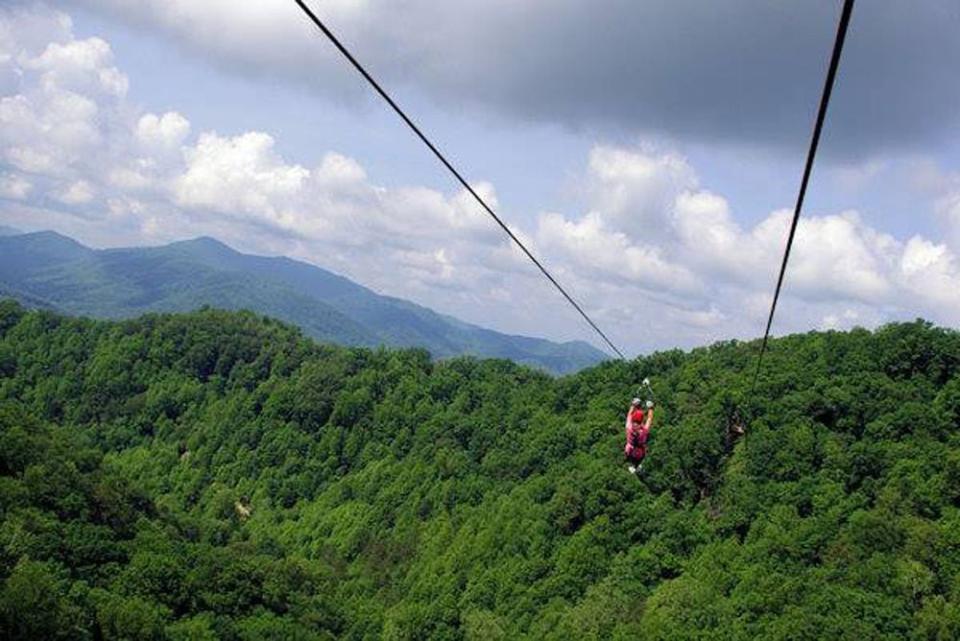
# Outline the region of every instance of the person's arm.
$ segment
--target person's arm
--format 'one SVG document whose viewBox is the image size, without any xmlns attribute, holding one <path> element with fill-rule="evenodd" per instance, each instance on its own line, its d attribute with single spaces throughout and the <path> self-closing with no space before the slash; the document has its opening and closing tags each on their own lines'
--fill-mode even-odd
<svg viewBox="0 0 960 641">
<path fill-rule="evenodd" d="M 643 424 L 640 429 L 640 435 L 641 441 L 645 443 L 649 435 L 652 423 L 653 417 L 653 406 L 648 406 L 645 413 L 645 419 Z"/>
</svg>

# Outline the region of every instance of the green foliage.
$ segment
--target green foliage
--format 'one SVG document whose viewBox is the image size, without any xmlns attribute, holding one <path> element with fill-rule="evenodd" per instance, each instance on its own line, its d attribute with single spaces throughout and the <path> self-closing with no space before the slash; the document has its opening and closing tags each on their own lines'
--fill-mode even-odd
<svg viewBox="0 0 960 641">
<path fill-rule="evenodd" d="M 774 340 L 757 391 L 748 389 L 757 345 L 732 342 L 602 365 L 559 380 L 506 361 L 459 358 L 435 364 L 423 350 L 376 351 L 318 346 L 287 326 L 251 314 L 210 311 L 113 323 L 69 319 L 0 301 L 0 637 L 14 639 L 432 639 L 954 639 L 960 628 L 960 335 L 922 322 L 888 326 L 876 331 L 814 333 Z M 644 375 L 654 377 L 660 404 L 642 482 L 627 474 L 621 460 L 624 404 Z M 744 422 L 746 437 L 732 439 L 731 427 Z"/>
</svg>

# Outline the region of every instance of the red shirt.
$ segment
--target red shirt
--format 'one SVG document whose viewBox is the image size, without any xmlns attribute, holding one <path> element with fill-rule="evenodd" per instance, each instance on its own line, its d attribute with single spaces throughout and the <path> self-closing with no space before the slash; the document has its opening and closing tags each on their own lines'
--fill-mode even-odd
<svg viewBox="0 0 960 641">
<path fill-rule="evenodd" d="M 643 409 L 637 408 L 630 413 L 627 431 L 627 441 L 630 446 L 642 448 L 646 444 L 648 430 L 645 427 L 645 422 L 646 414 Z"/>
</svg>

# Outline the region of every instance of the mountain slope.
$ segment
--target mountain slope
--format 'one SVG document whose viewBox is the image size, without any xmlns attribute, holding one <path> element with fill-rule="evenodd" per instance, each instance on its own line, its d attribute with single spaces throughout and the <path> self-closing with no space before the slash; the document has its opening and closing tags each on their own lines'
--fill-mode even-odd
<svg viewBox="0 0 960 641">
<path fill-rule="evenodd" d="M 206 305 L 228 309 L 249 309 L 299 325 L 310 336 L 325 341 L 362 346 L 424 347 L 440 358 L 463 354 L 506 358 L 559 373 L 575 371 L 604 359 L 604 354 L 584 342 L 554 343 L 546 340 L 503 334 L 458 321 L 407 301 L 378 294 L 347 279 L 317 267 L 285 258 L 244 255 L 213 239 L 201 238 L 160 247 L 93 250 L 52 231 L 0 237 L 0 288 L 30 305 L 42 300 L 65 312 L 103 318 L 125 318 L 152 311 L 186 311 Z"/>
<path fill-rule="evenodd" d="M 0 285 L 15 296 L 25 294 L 50 303 L 65 312 L 104 318 L 124 318 L 151 311 L 188 311 L 206 305 L 230 309 L 248 309 L 297 322 L 310 335 L 321 340 L 359 345 L 375 345 L 376 338 L 374 334 L 324 303 L 281 288 L 245 272 L 211 269 L 181 252 L 164 252 L 165 248 L 95 251 L 52 231 L 16 236 L 0 237 Z"/>
</svg>

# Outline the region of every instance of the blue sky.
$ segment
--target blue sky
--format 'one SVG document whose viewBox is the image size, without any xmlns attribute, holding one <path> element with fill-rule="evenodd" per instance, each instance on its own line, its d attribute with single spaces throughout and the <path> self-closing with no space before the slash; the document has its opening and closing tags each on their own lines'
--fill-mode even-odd
<svg viewBox="0 0 960 641">
<path fill-rule="evenodd" d="M 339 0 L 315 5 L 473 182 L 494 194 L 500 211 L 619 342 L 632 352 L 759 334 L 785 230 L 782 210 L 792 206 L 836 20 L 836 2 L 810 2 L 807 9 L 742 1 L 708 9 L 698 3 L 556 2 L 410 2 L 401 17 L 387 1 Z M 500 238 L 429 155 L 287 3 L 273 0 L 224 15 L 217 1 L 208 4 L 79 0 L 56 5 L 18 3 L 1 14 L 0 60 L 10 68 L 3 88 L 0 222 L 26 229 L 53 227 L 98 246 L 158 243 L 208 233 L 250 252 L 291 255 L 346 274 L 372 287 L 493 328 L 563 339 L 592 339 L 588 329 Z M 921 315 L 951 326 L 960 323 L 956 223 L 960 221 L 960 80 L 953 69 L 960 14 L 947 2 L 926 0 L 906 17 L 895 2 L 864 3 L 857 8 L 806 210 L 778 331 L 868 325 Z M 48 133 L 66 97 L 80 96 L 96 107 L 61 136 Z M 50 43 L 73 44 L 60 55 L 50 55 Z M 39 153 L 64 162 L 31 162 Z M 123 88 L 102 80 L 122 75 Z"/>
</svg>

